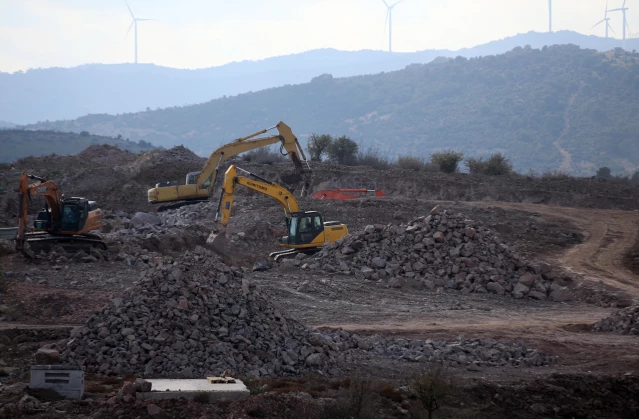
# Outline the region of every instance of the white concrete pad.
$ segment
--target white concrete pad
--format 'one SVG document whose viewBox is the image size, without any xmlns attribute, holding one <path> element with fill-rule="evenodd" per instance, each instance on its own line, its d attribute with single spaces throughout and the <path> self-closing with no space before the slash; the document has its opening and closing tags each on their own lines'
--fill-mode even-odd
<svg viewBox="0 0 639 419">
<path fill-rule="evenodd" d="M 239 380 L 231 384 L 211 384 L 205 379 L 149 379 L 152 385 L 152 392 L 136 393 L 138 399 L 176 398 L 185 397 L 183 398 L 206 397 L 210 402 L 224 398 L 233 399 L 248 397 L 250 393 L 244 383 Z"/>
</svg>

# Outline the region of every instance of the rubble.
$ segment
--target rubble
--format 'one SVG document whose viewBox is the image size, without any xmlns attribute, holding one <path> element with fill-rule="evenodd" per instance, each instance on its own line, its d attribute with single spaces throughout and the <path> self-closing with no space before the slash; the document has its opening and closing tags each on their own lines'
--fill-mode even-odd
<svg viewBox="0 0 639 419">
<path fill-rule="evenodd" d="M 400 288 L 409 283 L 428 289 L 444 288 L 469 293 L 492 293 L 500 295 L 509 295 L 517 299 L 528 298 L 538 300 L 569 301 L 573 298 L 571 292 L 561 284 L 551 266 L 545 263 L 530 264 L 507 244 L 502 242 L 496 234 L 459 214 L 452 214 L 438 206 L 427 216 L 420 217 L 404 225 L 369 225 L 362 231 L 352 233 L 343 240 L 324 247 L 305 267 L 330 273 L 351 274 L 364 280 L 377 282 L 387 286 Z"/>
<path fill-rule="evenodd" d="M 639 305 L 634 305 L 617 311 L 609 317 L 603 319 L 593 324 L 591 328 L 595 331 L 612 332 L 622 334 L 639 335 Z"/>
<path fill-rule="evenodd" d="M 547 365 L 551 359 L 518 343 L 512 344 L 486 340 L 395 340 L 378 337 L 360 337 L 341 331 L 325 334 L 313 332 L 297 321 L 286 316 L 244 278 L 240 269 L 227 267 L 206 249 L 198 246 L 194 252 L 188 252 L 179 258 L 159 257 L 149 259 L 147 268 L 141 272 L 139 281 L 119 298 L 114 298 L 109 305 L 89 318 L 84 326 L 74 330 L 61 355 L 63 361 L 84 365 L 88 372 L 109 375 L 143 373 L 145 377 L 198 377 L 220 374 L 228 369 L 239 375 L 260 376 L 295 375 L 311 371 L 338 375 L 340 362 L 354 362 L 370 356 L 381 356 L 416 362 L 441 361 L 463 365 L 474 363 L 485 365 Z"/>
</svg>

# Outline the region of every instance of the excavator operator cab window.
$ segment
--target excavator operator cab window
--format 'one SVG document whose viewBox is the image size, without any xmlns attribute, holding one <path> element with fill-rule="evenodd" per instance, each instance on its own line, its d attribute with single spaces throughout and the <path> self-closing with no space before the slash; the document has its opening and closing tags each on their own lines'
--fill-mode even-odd
<svg viewBox="0 0 639 419">
<path fill-rule="evenodd" d="M 311 243 L 323 230 L 323 224 L 321 215 L 317 214 L 310 214 L 308 215 L 300 215 L 292 217 L 289 223 L 289 244 L 298 245 Z"/>
<path fill-rule="evenodd" d="M 197 182 L 198 177 L 201 172 L 191 172 L 187 174 L 186 183 L 187 185 L 196 184 Z"/>
</svg>

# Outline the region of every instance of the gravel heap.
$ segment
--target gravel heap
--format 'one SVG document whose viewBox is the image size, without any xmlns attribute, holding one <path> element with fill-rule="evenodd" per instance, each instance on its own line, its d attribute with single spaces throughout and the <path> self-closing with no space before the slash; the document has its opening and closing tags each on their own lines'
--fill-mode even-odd
<svg viewBox="0 0 639 419">
<path fill-rule="evenodd" d="M 611 316 L 603 319 L 593 324 L 592 329 L 596 331 L 613 332 L 621 334 L 639 335 L 639 305 L 635 305 L 617 311 Z"/>
<path fill-rule="evenodd" d="M 104 308 L 89 318 L 84 326 L 74 329 L 70 340 L 62 346 L 61 360 L 84 365 L 88 372 L 106 375 L 143 374 L 147 377 L 201 377 L 221 374 L 229 368 L 236 375 L 263 376 L 295 375 L 311 371 L 337 376 L 341 362 L 363 362 L 375 356 L 413 362 L 443 362 L 455 366 L 548 365 L 550 358 L 519 343 L 499 342 L 484 339 L 430 340 L 398 340 L 378 336 L 363 337 L 340 330 L 329 333 L 314 333 L 299 322 L 286 316 L 243 277 L 240 269 L 227 267 L 206 249 L 197 246 L 195 250 L 177 258 L 153 257 L 144 264 L 148 267 L 141 270 L 140 279 L 119 298 L 115 298 Z"/>
<path fill-rule="evenodd" d="M 106 375 L 144 372 L 148 376 L 202 376 L 206 373 L 221 373 L 228 369 L 240 374 L 269 375 L 298 374 L 307 369 L 327 371 L 335 366 L 335 353 L 316 343 L 310 331 L 300 323 L 285 316 L 244 279 L 239 269 L 227 267 L 205 249 L 198 246 L 193 254 L 188 252 L 178 259 L 157 257 L 148 260 L 148 269 L 142 271 L 139 281 L 120 298 L 113 300 L 110 305 L 88 319 L 84 327 L 74 330 L 67 348 L 61 355 L 64 360 L 82 363 L 91 372 L 96 371 Z"/>
<path fill-rule="evenodd" d="M 518 299 L 526 297 L 539 300 L 565 301 L 572 299 L 571 293 L 556 282 L 559 278 L 547 263 L 530 264 L 488 229 L 477 225 L 460 214 L 450 214 L 437 205 L 428 216 L 421 217 L 405 225 L 369 225 L 362 231 L 352 233 L 343 240 L 327 246 L 304 265 L 308 268 L 355 275 L 366 280 L 380 282 L 392 287 L 401 287 L 408 281 L 429 289 L 442 288 L 459 290 L 463 293 L 495 293 L 501 295 L 509 294 Z M 301 261 L 291 261 L 300 266 Z"/>
</svg>

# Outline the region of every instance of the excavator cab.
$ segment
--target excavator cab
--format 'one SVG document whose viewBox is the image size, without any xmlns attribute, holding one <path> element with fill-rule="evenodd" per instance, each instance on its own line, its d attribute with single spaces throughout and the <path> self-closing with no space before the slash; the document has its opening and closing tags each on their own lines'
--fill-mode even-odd
<svg viewBox="0 0 639 419">
<path fill-rule="evenodd" d="M 287 219 L 288 235 L 281 238 L 280 242 L 282 246 L 287 247 L 299 247 L 298 248 L 322 246 L 326 243 L 331 243 L 342 238 L 348 231 L 347 227 L 339 222 L 335 221 L 324 222 L 321 213 L 314 211 L 308 211 L 304 212 L 297 212 L 291 213 Z"/>
</svg>

